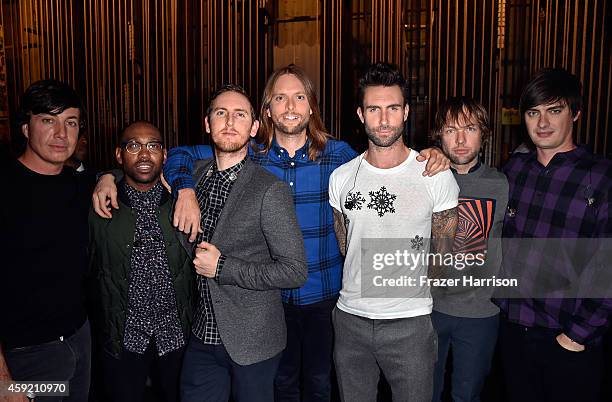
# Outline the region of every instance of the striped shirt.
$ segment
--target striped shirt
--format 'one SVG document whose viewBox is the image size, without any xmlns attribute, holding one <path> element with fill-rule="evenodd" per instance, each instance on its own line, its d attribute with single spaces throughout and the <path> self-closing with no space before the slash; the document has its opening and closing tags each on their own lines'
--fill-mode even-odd
<svg viewBox="0 0 612 402">
<path fill-rule="evenodd" d="M 358 155 L 346 142 L 329 140 L 320 156 L 314 161 L 308 159 L 308 142 L 291 157 L 286 150 L 281 147 L 274 141 L 268 153 L 255 153 L 249 146 L 249 156 L 254 161 L 288 184 L 293 195 L 297 218 L 303 235 L 308 266 L 308 278 L 306 284 L 297 289 L 286 289 L 282 291 L 283 303 L 301 305 L 310 304 L 337 297 L 341 288 L 342 260 L 333 226 L 333 212 L 329 204 L 328 185 L 330 175 L 339 166 L 349 161 Z M 194 159 L 204 159 L 212 157 L 211 146 L 201 145 L 193 147 L 180 147 L 171 149 L 168 154 L 168 159 L 164 167 L 164 175 L 175 192 L 184 188 L 193 188 L 192 170 Z"/>
</svg>

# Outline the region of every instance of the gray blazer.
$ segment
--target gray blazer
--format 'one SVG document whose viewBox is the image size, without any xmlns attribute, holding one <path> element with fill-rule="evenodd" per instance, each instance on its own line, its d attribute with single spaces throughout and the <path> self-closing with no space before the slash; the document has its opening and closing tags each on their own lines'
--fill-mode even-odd
<svg viewBox="0 0 612 402">
<path fill-rule="evenodd" d="M 280 289 L 301 287 L 307 279 L 307 267 L 302 235 L 296 219 L 293 199 L 286 184 L 247 158 L 246 163 L 236 179 L 218 221 L 211 242 L 227 257 L 217 281 L 208 279 L 218 329 L 224 345 L 232 360 L 241 365 L 248 365 L 268 359 L 281 352 L 286 347 L 286 329 Z M 197 184 L 210 167 L 212 159 L 197 161 L 194 167 L 193 181 Z M 187 251 L 193 254 L 195 245 L 184 236 L 181 240 Z"/>
</svg>

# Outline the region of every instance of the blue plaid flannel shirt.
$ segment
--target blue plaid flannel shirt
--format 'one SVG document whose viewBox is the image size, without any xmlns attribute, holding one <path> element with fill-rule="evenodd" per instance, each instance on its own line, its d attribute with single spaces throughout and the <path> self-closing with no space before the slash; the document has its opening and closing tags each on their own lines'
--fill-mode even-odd
<svg viewBox="0 0 612 402">
<path fill-rule="evenodd" d="M 308 142 L 296 152 L 293 158 L 289 157 L 288 153 L 274 141 L 270 150 L 266 153 L 256 153 L 249 146 L 249 156 L 254 161 L 288 184 L 292 192 L 298 221 L 303 235 L 308 265 L 308 280 L 301 288 L 282 290 L 283 303 L 298 305 L 306 305 L 337 297 L 341 288 L 343 259 L 340 254 L 333 225 L 333 212 L 328 200 L 328 184 L 331 173 L 339 166 L 357 157 L 357 153 L 344 141 L 329 140 L 324 150 L 316 161 L 308 160 Z M 164 169 L 164 176 L 171 185 L 174 192 L 184 188 L 193 188 L 192 171 L 194 160 L 212 158 L 212 149 L 208 144 L 190 147 L 178 147 L 170 150 Z"/>
</svg>

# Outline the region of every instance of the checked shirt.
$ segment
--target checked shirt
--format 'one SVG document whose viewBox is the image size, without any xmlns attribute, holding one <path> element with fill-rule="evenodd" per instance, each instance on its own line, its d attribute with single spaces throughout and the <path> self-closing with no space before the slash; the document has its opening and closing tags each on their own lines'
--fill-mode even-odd
<svg viewBox="0 0 612 402">
<path fill-rule="evenodd" d="M 233 185 L 246 161 L 243 160 L 239 163 L 222 171 L 217 170 L 216 163 L 211 166 L 206 174 L 202 177 L 195 190 L 201 213 L 201 226 L 202 232 L 197 236 L 196 245 L 202 241 L 211 242 L 217 223 Z M 209 278 L 197 275 L 197 283 L 200 296 L 197 308 L 192 331 L 203 343 L 217 345 L 222 343 L 216 322 L 212 300 L 208 283 Z M 217 277 L 222 269 L 225 259 L 225 255 L 220 256 L 217 267 Z"/>
<path fill-rule="evenodd" d="M 346 142 L 329 140 L 320 156 L 314 161 L 308 159 L 308 142 L 291 157 L 274 140 L 270 150 L 266 153 L 254 152 L 249 146 L 249 155 L 251 159 L 288 184 L 293 196 L 297 218 L 303 235 L 308 266 L 308 278 L 305 285 L 297 289 L 286 289 L 282 291 L 283 303 L 301 305 L 310 304 L 337 297 L 341 287 L 342 260 L 333 226 L 333 212 L 329 204 L 328 187 L 329 177 L 334 169 L 358 156 Z M 213 157 L 210 146 L 201 145 L 193 147 L 179 147 L 170 149 L 163 173 L 172 186 L 174 192 L 184 188 L 193 188 L 192 169 L 194 160 Z"/>
<path fill-rule="evenodd" d="M 597 157 L 580 145 L 572 151 L 556 154 L 546 167 L 538 162 L 535 151 L 527 154 L 513 156 L 504 168 L 509 181 L 510 191 L 503 231 L 503 238 L 568 239 L 599 239 L 596 241 L 608 241 L 612 234 L 612 221 L 610 213 L 612 182 L 612 163 L 608 160 Z M 608 317 L 612 309 L 612 299 L 580 298 L 522 298 L 518 299 L 497 299 L 498 303 L 510 321 L 529 327 L 536 326 L 560 330 L 576 342 L 583 344 L 599 340 L 608 325 Z M 573 264 L 569 254 L 563 250 L 539 256 L 548 262 L 552 261 L 551 266 L 580 272 L 584 267 Z M 508 242 L 511 247 L 504 246 L 504 266 L 512 264 L 513 257 L 525 251 L 511 248 L 519 242 Z M 538 278 L 537 264 L 522 272 L 530 278 L 518 278 L 526 281 L 538 281 L 545 278 Z M 529 261 L 538 260 L 538 255 L 531 255 Z"/>
</svg>

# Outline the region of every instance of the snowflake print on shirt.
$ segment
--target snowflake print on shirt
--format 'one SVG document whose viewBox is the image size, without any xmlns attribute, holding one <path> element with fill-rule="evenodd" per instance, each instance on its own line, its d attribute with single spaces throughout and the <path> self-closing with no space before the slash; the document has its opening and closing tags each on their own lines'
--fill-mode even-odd
<svg viewBox="0 0 612 402">
<path fill-rule="evenodd" d="M 357 191 L 359 192 L 354 193 L 349 191 L 348 195 L 347 193 L 346 203 L 353 203 L 355 209 L 360 210 L 361 210 L 362 206 L 362 205 L 366 200 L 362 197 L 361 192 Z"/>
<path fill-rule="evenodd" d="M 387 190 L 383 185 L 378 191 L 370 191 L 369 195 L 371 199 L 367 206 L 369 209 L 373 209 L 377 211 L 379 217 L 383 217 L 385 213 L 395 213 L 395 209 L 393 205 L 394 201 L 398 196 L 394 194 L 390 194 Z"/>
<path fill-rule="evenodd" d="M 411 247 L 414 251 L 415 250 L 419 251 L 424 244 L 423 237 L 417 235 L 412 239 L 411 240 Z"/>
</svg>

